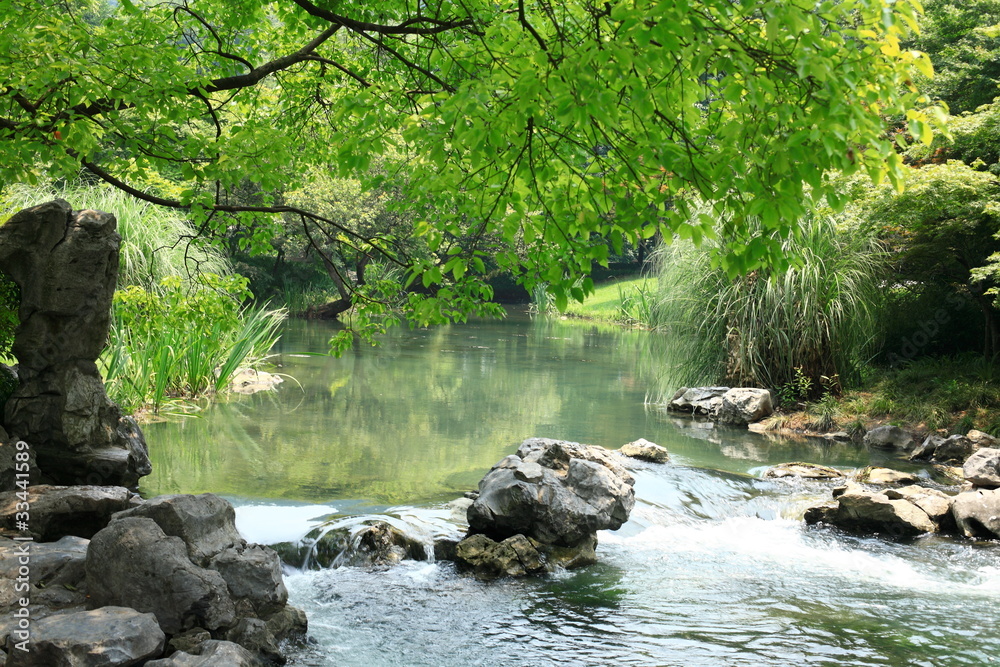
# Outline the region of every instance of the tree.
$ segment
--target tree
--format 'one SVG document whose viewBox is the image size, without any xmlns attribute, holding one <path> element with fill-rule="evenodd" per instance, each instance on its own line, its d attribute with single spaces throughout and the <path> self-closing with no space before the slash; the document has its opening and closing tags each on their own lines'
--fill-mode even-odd
<svg viewBox="0 0 1000 667">
<path fill-rule="evenodd" d="M 425 294 L 411 295 L 405 315 L 418 323 L 461 318 L 489 298 L 481 240 L 498 237 L 525 250 L 498 252 L 496 263 L 529 284 L 545 280 L 559 305 L 592 289 L 590 281 L 574 282 L 612 251 L 659 233 L 699 239 L 713 234 L 714 215 L 691 216 L 695 201 L 714 201 L 717 216 L 731 221 L 717 259 L 731 273 L 787 263 L 781 244 L 814 201 L 831 193 L 828 171 L 867 171 L 874 179 L 899 181 L 901 161 L 885 132 L 884 115 L 906 115 L 912 134 L 929 142 L 935 109 L 913 110 L 921 98 L 913 84 L 914 68 L 930 73 L 927 57 L 900 48 L 900 40 L 916 27 L 916 0 L 694 0 L 682 3 L 641 0 L 535 0 L 388 0 L 362 7 L 331 0 L 119 0 L 0 0 L 0 181 L 7 183 L 76 174 L 81 168 L 144 200 L 189 211 L 205 234 L 244 225 L 246 246 L 263 247 L 276 230 L 275 216 L 295 215 L 305 231 L 322 225 L 337 242 L 402 265 L 408 283 L 423 284 Z M 342 176 L 361 177 L 374 158 L 392 151 L 406 158 L 408 201 L 417 206 L 446 192 L 457 206 L 414 227 L 431 254 L 407 259 L 391 235 L 361 233 L 327 216 L 266 197 L 302 187 L 315 165 L 337 164 Z M 228 195 L 249 179 L 266 195 L 261 204 L 233 203 Z M 149 184 L 162 174 L 184 179 L 176 195 L 159 194 Z"/>
</svg>

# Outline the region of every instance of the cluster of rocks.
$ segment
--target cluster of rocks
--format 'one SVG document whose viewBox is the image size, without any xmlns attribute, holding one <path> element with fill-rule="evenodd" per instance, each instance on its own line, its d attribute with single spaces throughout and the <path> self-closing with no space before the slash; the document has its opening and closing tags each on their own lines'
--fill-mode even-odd
<svg viewBox="0 0 1000 667">
<path fill-rule="evenodd" d="M 700 387 L 691 388 L 681 387 L 667 404 L 667 410 L 692 414 L 706 417 L 721 424 L 739 427 L 744 427 L 765 418 L 773 413 L 773 401 L 769 390 L 754 388 Z"/>
<path fill-rule="evenodd" d="M 964 485 L 958 493 L 950 493 L 924 482 L 917 475 L 881 467 L 866 467 L 849 478 L 842 472 L 825 466 L 803 463 L 788 463 L 768 470 L 764 476 L 770 478 L 796 477 L 809 479 L 842 480 L 846 483 L 832 489 L 832 501 L 807 509 L 804 519 L 811 524 L 828 524 L 856 534 L 876 534 L 898 537 L 916 536 L 927 533 L 957 534 L 972 538 L 1000 539 L 1000 448 L 980 447 L 964 460 L 961 470 Z M 983 443 L 990 436 L 973 434 L 972 439 L 964 436 L 939 438 L 935 448 L 944 446 L 941 460 L 953 461 L 961 455 L 954 452 L 966 450 L 968 442 Z"/>
<path fill-rule="evenodd" d="M 305 637 L 307 619 L 302 611 L 288 605 L 279 556 L 269 548 L 246 543 L 235 528 L 235 512 L 229 503 L 211 494 L 163 496 L 143 502 L 122 487 L 39 487 L 30 488 L 32 542 L 10 540 L 11 528 L 19 500 L 13 492 L 0 495 L 0 524 L 6 537 L 0 538 L 0 569 L 8 580 L 17 582 L 26 554 L 30 564 L 23 591 L 7 586 L 0 598 L 0 639 L 7 654 L 8 667 L 90 664 L 160 667 L 284 664 L 280 643 Z M 30 618 L 30 651 L 20 650 L 19 619 Z M 85 657 L 101 655 L 99 664 Z"/>
</svg>

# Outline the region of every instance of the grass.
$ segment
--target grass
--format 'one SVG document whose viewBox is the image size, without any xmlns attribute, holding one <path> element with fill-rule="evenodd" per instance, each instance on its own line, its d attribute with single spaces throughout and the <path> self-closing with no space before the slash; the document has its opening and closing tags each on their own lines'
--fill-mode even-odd
<svg viewBox="0 0 1000 667">
<path fill-rule="evenodd" d="M 642 296 L 655 287 L 655 279 L 642 276 L 610 281 L 597 285 L 593 294 L 587 297 L 583 303 L 571 301 L 566 310 L 567 315 L 602 321 L 634 324 L 637 318 L 630 317 L 630 305 L 642 300 Z"/>
</svg>

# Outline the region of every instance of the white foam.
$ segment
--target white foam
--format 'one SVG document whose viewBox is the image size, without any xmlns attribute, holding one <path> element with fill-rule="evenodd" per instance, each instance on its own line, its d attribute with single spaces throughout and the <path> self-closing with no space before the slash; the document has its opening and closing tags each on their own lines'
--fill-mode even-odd
<svg viewBox="0 0 1000 667">
<path fill-rule="evenodd" d="M 314 527 L 320 523 L 322 518 L 337 511 L 335 507 L 324 505 L 275 505 L 244 505 L 235 507 L 237 528 L 248 542 L 262 544 L 274 544 L 279 542 L 296 541 L 300 539 Z"/>
</svg>

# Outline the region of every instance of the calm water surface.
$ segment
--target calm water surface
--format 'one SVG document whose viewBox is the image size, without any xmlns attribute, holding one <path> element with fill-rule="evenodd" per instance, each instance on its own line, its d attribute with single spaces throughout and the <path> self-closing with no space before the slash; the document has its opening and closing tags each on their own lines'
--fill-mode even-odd
<svg viewBox="0 0 1000 667">
<path fill-rule="evenodd" d="M 666 446 L 673 457 L 670 465 L 635 464 L 637 504 L 630 521 L 617 532 L 601 532 L 597 566 L 543 578 L 485 584 L 457 574 L 448 563 L 410 563 L 385 571 L 346 568 L 289 574 L 292 602 L 307 609 L 315 645 L 295 655 L 294 665 L 441 665 L 650 665 L 990 665 L 1000 657 L 1000 546 L 929 537 L 905 544 L 849 537 L 801 523 L 803 508 L 830 493 L 824 485 L 760 481 L 762 468 L 782 461 L 805 460 L 851 469 L 872 462 L 870 453 L 856 446 L 768 439 L 744 432 L 699 427 L 644 406 L 647 390 L 657 385 L 655 341 L 647 334 L 513 315 L 505 321 L 392 333 L 380 348 L 361 348 L 340 359 L 307 355 L 323 351 L 331 330 L 321 324 L 292 322 L 277 352 L 288 379 L 277 391 L 215 405 L 199 418 L 147 427 L 155 473 L 142 486 L 146 494 L 210 491 L 228 496 L 238 507 L 238 524 L 248 539 L 267 543 L 298 539 L 323 516 L 336 515 L 350 521 L 382 516 L 425 536 L 461 530 L 444 504 L 474 486 L 489 467 L 530 436 L 549 436 L 611 447 L 642 437 Z"/>
</svg>

